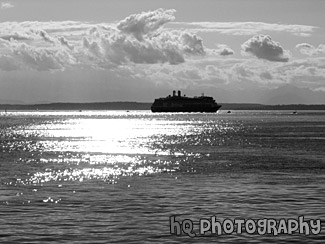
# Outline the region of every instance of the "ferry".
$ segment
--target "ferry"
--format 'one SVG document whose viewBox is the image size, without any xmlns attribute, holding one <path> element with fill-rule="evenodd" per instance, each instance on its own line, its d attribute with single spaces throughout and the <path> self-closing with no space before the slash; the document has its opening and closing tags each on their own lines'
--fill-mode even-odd
<svg viewBox="0 0 325 244">
<path fill-rule="evenodd" d="M 202 95 L 197 97 L 188 97 L 184 95 L 182 96 L 180 91 L 177 92 L 173 90 L 173 94 L 168 96 L 164 98 L 159 98 L 155 100 L 151 107 L 151 112 L 206 112 L 213 113 L 218 111 L 222 107 L 212 98 L 214 97 L 206 96 Z"/>
</svg>

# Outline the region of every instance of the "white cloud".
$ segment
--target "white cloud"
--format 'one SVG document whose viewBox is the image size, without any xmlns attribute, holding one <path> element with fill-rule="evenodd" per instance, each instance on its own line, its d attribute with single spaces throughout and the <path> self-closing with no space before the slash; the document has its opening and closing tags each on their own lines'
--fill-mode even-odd
<svg viewBox="0 0 325 244">
<path fill-rule="evenodd" d="M 1 2 L 1 6 L 0 4 L 1 9 L 7 9 L 12 8 L 15 6 L 9 2 Z"/>
<path fill-rule="evenodd" d="M 176 11 L 173 9 L 168 10 L 160 9 L 154 10 L 156 11 L 143 12 L 140 14 L 135 14 L 131 15 L 118 23 L 117 28 L 123 32 L 129 34 L 133 35 L 137 40 L 142 41 L 144 37 L 143 36 L 153 32 L 157 30 L 166 23 L 167 23 L 175 19 L 174 15 Z"/>
<path fill-rule="evenodd" d="M 199 37 L 197 35 L 184 32 L 183 34 L 182 32 L 181 38 L 183 46 L 183 50 L 187 53 L 197 55 L 204 55 L 205 53 L 203 44 L 203 40 Z"/>
<path fill-rule="evenodd" d="M 140 41 L 128 37 L 118 32 L 113 32 L 111 33 L 107 33 L 91 39 L 84 38 L 83 47 L 87 49 L 89 54 L 96 58 L 95 62 L 110 62 L 116 64 L 128 63 L 129 62 L 140 64 L 145 63 L 150 64 L 167 62 L 171 64 L 176 64 L 184 62 L 184 52 L 178 44 L 174 42 L 173 37 L 168 35 L 168 41 L 162 41 L 167 35 L 153 37 L 153 38 Z"/>
<path fill-rule="evenodd" d="M 325 53 L 325 45 L 323 44 L 321 44 L 317 47 L 314 46 L 310 44 L 306 43 L 296 44 L 296 49 L 300 52 L 305 55 L 311 56 L 316 55 L 324 55 Z"/>
<path fill-rule="evenodd" d="M 226 56 L 233 55 L 235 53 L 231 48 L 224 44 L 217 44 L 217 49 L 216 47 L 215 52 L 222 56 Z"/>
<path fill-rule="evenodd" d="M 287 51 L 285 51 L 279 43 L 272 40 L 270 36 L 266 35 L 256 35 L 248 40 L 244 43 L 242 45 L 242 52 L 243 54 L 248 53 L 252 54 L 258 58 L 277 62 L 288 62 L 289 58 L 289 55 Z"/>
</svg>

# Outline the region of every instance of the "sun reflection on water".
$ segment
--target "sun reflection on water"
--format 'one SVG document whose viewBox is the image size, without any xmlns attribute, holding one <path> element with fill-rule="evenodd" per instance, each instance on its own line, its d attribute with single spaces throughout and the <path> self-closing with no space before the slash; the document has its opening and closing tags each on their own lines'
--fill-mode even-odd
<svg viewBox="0 0 325 244">
<path fill-rule="evenodd" d="M 88 112 L 50 112 L 16 113 L 17 119 L 20 124 L 5 131 L 11 138 L 8 151 L 20 153 L 21 149 L 27 153 L 35 152 L 27 157 L 22 154 L 17 163 L 30 165 L 33 169 L 28 176 L 17 180 L 14 184 L 39 185 L 51 182 L 80 182 L 98 180 L 110 183 L 115 183 L 119 177 L 138 175 L 144 175 L 177 171 L 180 164 L 186 165 L 209 154 L 193 151 L 194 148 L 199 149 L 203 146 L 216 146 L 224 142 L 226 133 L 234 133 L 242 128 L 240 124 L 236 126 L 230 122 L 221 120 L 217 121 L 215 115 L 206 115 L 202 114 L 194 115 L 181 114 L 177 116 L 170 114 L 146 114 L 149 112 L 133 112 L 129 113 L 117 111 L 92 111 Z M 190 168 L 185 170 L 195 170 Z"/>
<path fill-rule="evenodd" d="M 188 134 L 192 126 L 191 122 L 181 126 L 176 126 L 183 123 L 182 121 L 170 121 L 152 120 L 148 121 L 141 119 L 103 118 L 99 119 L 83 118 L 77 119 L 70 119 L 58 125 L 54 123 L 51 125 L 36 125 L 24 130 L 24 133 L 31 134 L 31 131 L 38 131 L 43 139 L 42 143 L 47 144 L 47 148 L 52 151 L 68 151 L 81 152 L 112 153 L 135 154 L 152 154 L 157 152 L 151 150 L 148 146 L 151 137 L 155 135 L 177 135 Z"/>
</svg>

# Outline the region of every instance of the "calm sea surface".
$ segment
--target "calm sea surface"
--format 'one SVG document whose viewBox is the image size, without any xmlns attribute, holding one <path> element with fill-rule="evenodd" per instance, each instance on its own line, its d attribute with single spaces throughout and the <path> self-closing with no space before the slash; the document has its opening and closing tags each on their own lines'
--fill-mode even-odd
<svg viewBox="0 0 325 244">
<path fill-rule="evenodd" d="M 0 112 L 0 243 L 196 243 L 225 242 L 278 243 L 296 242 L 325 243 L 325 112 L 309 111 L 294 114 L 290 111 L 234 111 L 229 114 L 222 110 L 217 114 L 154 114 L 148 111 L 93 111 L 71 112 Z M 322 229 L 318 235 L 293 234 L 263 235 L 242 233 L 229 235 L 199 234 L 199 221 L 203 218 L 208 219 L 214 215 L 221 222 L 225 219 L 258 219 L 271 218 L 276 220 L 303 217 L 307 220 L 322 219 Z M 169 216 L 175 216 L 178 222 L 188 219 L 194 222 L 193 230 L 198 237 L 170 235 Z"/>
</svg>

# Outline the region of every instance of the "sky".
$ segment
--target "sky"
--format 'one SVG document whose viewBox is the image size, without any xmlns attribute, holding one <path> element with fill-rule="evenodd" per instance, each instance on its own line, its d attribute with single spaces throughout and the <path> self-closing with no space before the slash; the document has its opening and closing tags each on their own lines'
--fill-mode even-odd
<svg viewBox="0 0 325 244">
<path fill-rule="evenodd" d="M 183 0 L 34 0 L 0 0 L 0 103 L 84 102 L 128 101 L 153 102 L 154 98 L 168 96 L 174 90 L 180 90 L 188 96 L 203 94 L 213 96 L 220 103 L 258 103 L 273 104 L 292 103 L 325 104 L 325 23 L 324 19 L 325 1 L 320 0 Z"/>
</svg>

